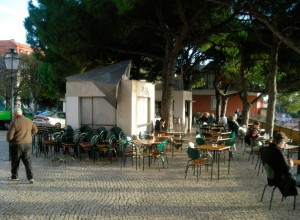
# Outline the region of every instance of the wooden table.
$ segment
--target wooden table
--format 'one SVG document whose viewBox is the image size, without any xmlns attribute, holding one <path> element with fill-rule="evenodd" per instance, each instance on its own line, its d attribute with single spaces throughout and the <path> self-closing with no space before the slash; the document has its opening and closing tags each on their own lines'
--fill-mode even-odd
<svg viewBox="0 0 300 220">
<path fill-rule="evenodd" d="M 143 139 L 141 140 L 134 140 L 133 142 L 142 148 L 146 148 L 146 150 L 153 146 L 154 145 L 160 144 L 162 142 L 154 139 Z M 144 170 L 144 162 L 145 154 L 144 156 L 145 149 L 143 149 L 143 172 Z M 137 168 L 137 154 L 136 156 L 136 170 Z"/>
<path fill-rule="evenodd" d="M 223 137 L 225 138 L 218 138 L 217 136 L 213 136 L 211 137 L 206 137 L 205 140 L 206 142 L 206 140 L 219 143 L 220 142 L 226 141 L 231 139 L 233 139 L 228 137 L 228 138 Z"/>
<path fill-rule="evenodd" d="M 219 164 L 220 156 L 220 152 L 225 150 L 229 150 L 230 147 L 229 146 L 221 145 L 218 144 L 216 147 L 214 147 L 210 144 L 203 144 L 205 145 L 200 145 L 196 146 L 196 149 L 204 151 L 203 150 L 211 151 L 215 153 L 213 154 L 218 156 L 217 157 L 216 160 L 218 164 L 218 180 L 219 178 L 219 172 L 220 162 Z M 229 172 L 230 164 L 230 160 L 229 158 L 228 167 L 228 174 Z"/>
<path fill-rule="evenodd" d="M 208 133 L 214 136 L 221 136 L 231 134 L 231 131 L 224 132 L 214 131 L 208 131 L 204 133 Z"/>
<path fill-rule="evenodd" d="M 290 157 L 289 153 L 290 155 L 290 151 L 295 149 L 299 147 L 298 145 L 290 145 L 286 144 L 286 146 L 282 149 L 287 150 L 287 155 L 288 159 Z"/>
<path fill-rule="evenodd" d="M 294 165 L 300 166 L 300 160 L 293 160 Z"/>
</svg>

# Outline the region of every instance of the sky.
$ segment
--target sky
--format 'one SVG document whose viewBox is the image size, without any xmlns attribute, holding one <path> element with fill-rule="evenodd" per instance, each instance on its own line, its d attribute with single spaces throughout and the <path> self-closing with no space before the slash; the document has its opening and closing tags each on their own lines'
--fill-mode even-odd
<svg viewBox="0 0 300 220">
<path fill-rule="evenodd" d="M 0 40 L 9 40 L 13 39 L 18 42 L 22 43 L 26 43 L 26 31 L 23 25 L 24 21 L 25 18 L 28 17 L 28 9 L 27 11 L 28 0 L 0 0 Z"/>
</svg>

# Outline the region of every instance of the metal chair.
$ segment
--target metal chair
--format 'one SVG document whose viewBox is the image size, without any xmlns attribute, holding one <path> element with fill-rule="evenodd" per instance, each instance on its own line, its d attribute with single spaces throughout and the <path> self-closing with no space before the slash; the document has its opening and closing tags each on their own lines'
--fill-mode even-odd
<svg viewBox="0 0 300 220">
<path fill-rule="evenodd" d="M 189 142 L 187 150 L 187 152 L 189 159 L 186 166 L 185 175 L 185 179 L 186 179 L 189 167 L 192 166 L 194 171 L 194 175 L 195 175 L 195 171 L 197 171 L 197 181 L 198 183 L 199 175 L 200 173 L 201 175 L 201 166 L 206 166 L 206 167 L 210 166 L 211 168 L 211 179 L 212 181 L 213 165 L 213 159 L 211 155 L 210 154 L 206 154 L 206 152 L 203 152 L 202 154 L 195 148 L 194 147 L 194 143 L 190 142 Z"/>
<path fill-rule="evenodd" d="M 275 181 L 274 176 L 275 178 L 275 173 L 273 169 L 266 163 L 263 162 L 263 165 L 265 169 L 267 176 L 267 184 L 265 184 L 261 198 L 260 202 L 261 200 L 262 202 L 264 195 L 265 191 L 267 186 L 273 187 L 270 200 L 269 206 L 269 210 L 271 210 L 272 203 L 273 199 L 274 192 L 276 188 L 279 188 L 278 183 Z M 296 202 L 296 198 L 297 194 L 292 196 L 294 196 L 293 210 L 295 210 Z M 282 202 L 284 198 L 287 198 L 283 196 L 282 197 Z"/>
<path fill-rule="evenodd" d="M 161 161 L 164 169 L 166 161 L 168 165 L 168 159 L 166 154 L 165 151 L 166 146 L 168 142 L 168 139 L 164 139 L 162 142 L 157 145 L 153 145 L 153 149 L 149 151 L 147 155 L 149 163 L 149 167 L 150 167 L 152 159 L 154 159 L 154 163 L 157 159 L 158 167 L 159 171 L 160 171 L 159 158 Z"/>
</svg>

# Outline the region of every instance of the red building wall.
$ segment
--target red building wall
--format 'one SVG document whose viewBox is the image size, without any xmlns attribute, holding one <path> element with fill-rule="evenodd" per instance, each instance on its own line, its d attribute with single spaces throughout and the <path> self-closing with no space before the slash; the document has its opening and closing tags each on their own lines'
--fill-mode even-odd
<svg viewBox="0 0 300 220">
<path fill-rule="evenodd" d="M 193 95 L 193 100 L 192 113 L 195 114 L 200 112 L 201 113 L 205 112 L 214 113 L 216 112 L 215 107 L 212 103 L 212 95 Z M 243 108 L 243 106 L 242 102 L 239 97 L 239 96 L 235 96 L 233 97 L 229 97 L 227 107 L 226 115 L 233 115 L 238 107 L 241 112 Z M 250 110 L 250 114 L 260 114 L 260 111 L 263 106 L 263 102 L 262 101 L 258 101 L 255 105 L 252 106 Z M 255 96 L 249 96 L 249 101 L 251 101 L 257 97 Z"/>
</svg>

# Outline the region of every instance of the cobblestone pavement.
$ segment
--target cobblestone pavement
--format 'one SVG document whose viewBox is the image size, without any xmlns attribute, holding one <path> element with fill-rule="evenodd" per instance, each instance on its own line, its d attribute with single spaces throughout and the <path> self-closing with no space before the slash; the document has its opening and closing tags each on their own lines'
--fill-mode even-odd
<svg viewBox="0 0 300 220">
<path fill-rule="evenodd" d="M 296 210 L 293 210 L 293 197 L 289 197 L 282 202 L 280 192 L 276 190 L 273 200 L 272 211 L 268 210 L 271 188 L 267 188 L 263 202 L 259 202 L 266 179 L 265 173 L 260 173 L 258 177 L 255 168 L 255 163 L 248 162 L 248 155 L 243 156 L 241 147 L 237 145 L 237 151 L 234 152 L 234 162 L 231 166 L 230 176 L 227 172 L 227 167 L 222 161 L 220 171 L 220 180 L 216 178 L 216 167 L 214 167 L 214 174 L 212 182 L 210 178 L 210 171 L 203 170 L 198 183 L 190 170 L 186 179 L 184 177 L 184 171 L 187 160 L 186 151 L 176 151 L 173 159 L 168 151 L 169 163 L 166 168 L 159 171 L 156 166 L 146 167 L 144 171 L 140 168 L 136 170 L 129 161 L 126 167 L 121 169 L 120 161 L 111 163 L 104 161 L 94 163 L 86 158 L 72 165 L 64 164 L 60 166 L 53 166 L 50 159 L 43 156 L 33 156 L 33 164 L 36 184 L 29 184 L 25 176 L 25 170 L 22 162 L 20 168 L 20 181 L 11 183 L 6 180 L 10 175 L 10 164 L 8 160 L 8 146 L 5 140 L 6 131 L 0 131 L 0 220 L 11 219 L 17 220 L 30 219 L 38 220 L 51 219 L 65 220 L 76 219 L 149 219 L 153 220 L 160 219 L 216 219 L 299 219 L 300 211 L 299 195 L 297 200 Z"/>
</svg>

